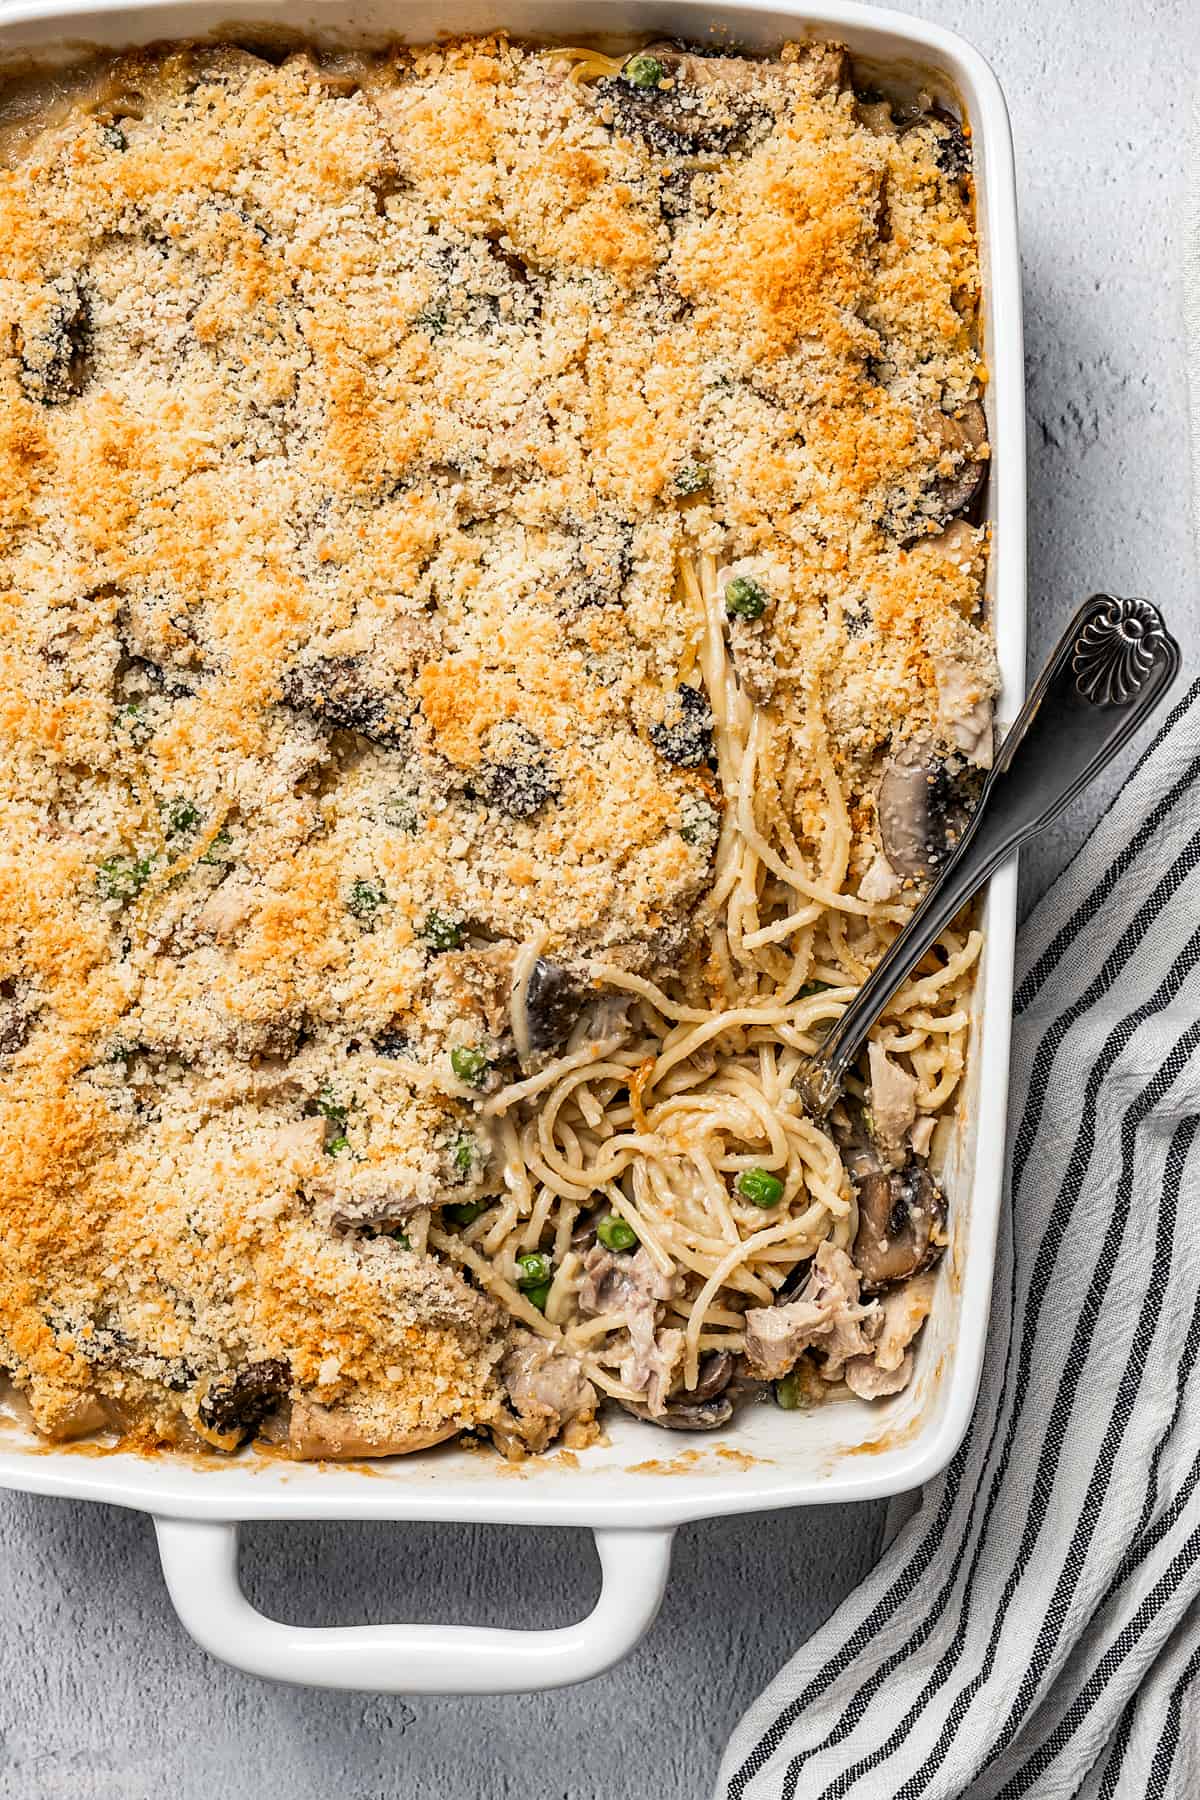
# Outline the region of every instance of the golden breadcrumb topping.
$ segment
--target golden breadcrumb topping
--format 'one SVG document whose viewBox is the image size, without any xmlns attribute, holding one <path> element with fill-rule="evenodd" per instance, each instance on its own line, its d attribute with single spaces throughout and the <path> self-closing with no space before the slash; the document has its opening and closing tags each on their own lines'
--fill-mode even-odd
<svg viewBox="0 0 1200 1800">
<path fill-rule="evenodd" d="M 661 981 L 701 932 L 723 797 L 696 667 L 703 622 L 680 567 L 706 553 L 770 591 L 773 606 L 730 627 L 739 679 L 790 727 L 797 757 L 789 792 L 800 851 L 817 840 L 827 800 L 814 744 L 827 741 L 853 808 L 856 879 L 879 849 L 871 794 L 891 739 L 948 729 L 996 688 L 981 606 L 985 531 L 950 518 L 982 466 L 977 255 L 959 129 L 934 111 L 903 117 L 857 95 L 835 46 L 789 47 L 771 61 L 686 59 L 661 95 L 617 75 L 582 81 L 556 52 L 493 37 L 351 59 L 183 45 L 13 85 L 0 116 L 0 1359 L 43 1431 L 69 1436 L 107 1421 L 148 1441 L 227 1447 L 290 1401 L 298 1455 L 404 1447 L 502 1418 L 503 1313 L 427 1240 L 503 1186 L 503 1152 L 479 1103 L 515 1066 L 508 1001 L 519 947 L 533 943 L 581 983 L 594 956 Z"/>
</svg>

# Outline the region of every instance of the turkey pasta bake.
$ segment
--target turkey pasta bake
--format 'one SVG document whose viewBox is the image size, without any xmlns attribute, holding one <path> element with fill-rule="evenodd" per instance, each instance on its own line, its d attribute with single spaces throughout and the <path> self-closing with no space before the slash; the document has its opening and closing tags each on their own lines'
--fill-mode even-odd
<svg viewBox="0 0 1200 1800">
<path fill-rule="evenodd" d="M 7 1410 L 47 1437 L 229 1452 L 254 1439 L 303 1459 L 393 1455 L 466 1433 L 512 1455 L 595 1438 L 609 1404 L 667 1428 L 721 1427 L 738 1404 L 894 1394 L 908 1381 L 948 1223 L 936 1172 L 964 1069 L 979 933 L 962 918 L 893 1000 L 830 1120 L 806 1117 L 794 1079 L 903 924 L 960 830 L 991 756 L 996 667 L 984 610 L 987 529 L 976 522 L 987 459 L 969 128 L 930 100 L 871 92 L 836 44 L 788 44 L 769 58 L 664 42 L 618 57 L 491 37 L 349 55 L 293 46 L 173 45 L 10 78 L 0 94 L 0 1364 Z"/>
</svg>

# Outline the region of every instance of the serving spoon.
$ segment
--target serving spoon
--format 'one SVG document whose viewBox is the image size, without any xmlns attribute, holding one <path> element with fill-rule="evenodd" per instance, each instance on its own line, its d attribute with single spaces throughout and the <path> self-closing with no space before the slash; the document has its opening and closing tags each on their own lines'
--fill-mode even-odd
<svg viewBox="0 0 1200 1800">
<path fill-rule="evenodd" d="M 869 1033 L 889 1001 L 945 927 L 1001 864 L 1056 817 L 1112 760 L 1159 703 L 1180 669 L 1180 650 L 1156 606 L 1146 599 L 1097 594 L 1083 604 L 1060 640 L 1002 743 L 974 810 L 934 884 L 866 982 L 795 1078 L 805 1108 L 818 1120 L 830 1111 Z"/>
</svg>

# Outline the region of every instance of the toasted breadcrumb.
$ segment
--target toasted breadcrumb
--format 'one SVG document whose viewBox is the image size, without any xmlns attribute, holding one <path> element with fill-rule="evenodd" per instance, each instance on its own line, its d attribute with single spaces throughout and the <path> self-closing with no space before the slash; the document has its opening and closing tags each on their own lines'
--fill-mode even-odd
<svg viewBox="0 0 1200 1800">
<path fill-rule="evenodd" d="M 819 830 L 822 785 L 804 750 L 819 719 L 858 801 L 896 725 L 936 728 L 939 667 L 954 660 L 986 697 L 996 684 L 981 608 L 985 533 L 967 524 L 941 533 L 933 479 L 952 473 L 929 412 L 956 413 L 979 394 L 978 265 L 969 209 L 938 163 L 938 129 L 878 130 L 863 117 L 835 47 L 793 47 L 772 63 L 742 63 L 717 121 L 725 151 L 692 155 L 641 134 L 605 84 L 574 83 L 551 51 L 483 38 L 369 57 L 338 82 L 307 52 L 273 62 L 232 46 L 135 53 L 17 93 L 0 127 L 0 983 L 14 1010 L 0 1042 L 0 1360 L 51 1435 L 107 1421 L 149 1443 L 206 1440 L 204 1395 L 245 1366 L 283 1365 L 311 1447 L 328 1408 L 345 1440 L 386 1449 L 497 1419 L 506 1326 L 493 1302 L 420 1247 L 431 1210 L 498 1190 L 498 1170 L 473 1097 L 447 1061 L 455 1046 L 502 1058 L 510 956 L 536 935 L 563 960 L 604 952 L 655 978 L 676 964 L 709 883 L 720 796 L 704 759 L 664 751 L 696 658 L 697 625 L 676 587 L 679 558 L 703 552 L 770 572 L 771 613 L 734 640 L 753 692 L 794 727 L 798 834 Z M 855 852 L 865 870 L 875 853 L 866 806 Z"/>
</svg>

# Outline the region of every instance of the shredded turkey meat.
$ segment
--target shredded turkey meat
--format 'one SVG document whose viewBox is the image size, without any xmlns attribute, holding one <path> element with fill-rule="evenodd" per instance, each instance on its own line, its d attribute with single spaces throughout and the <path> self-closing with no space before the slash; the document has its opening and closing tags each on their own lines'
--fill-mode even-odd
<svg viewBox="0 0 1200 1800">
<path fill-rule="evenodd" d="M 869 1044 L 870 1104 L 875 1138 L 880 1148 L 894 1161 L 902 1158 L 905 1152 L 908 1134 L 916 1117 L 917 1080 L 913 1075 L 889 1058 L 883 1046 L 874 1041 Z"/>
<path fill-rule="evenodd" d="M 516 1338 L 501 1363 L 500 1374 L 507 1398 L 518 1416 L 520 1434 L 528 1448 L 536 1452 L 545 1448 L 571 1421 L 593 1414 L 598 1397 L 576 1358 L 556 1348 L 553 1344 L 525 1333 Z"/>
<path fill-rule="evenodd" d="M 584 1280 L 577 1299 L 581 1313 L 595 1315 L 624 1313 L 627 1346 L 617 1366 L 621 1382 L 639 1396 L 643 1395 L 652 1417 L 664 1413 L 668 1396 L 684 1352 L 683 1333 L 673 1328 L 660 1329 L 666 1303 L 683 1291 L 680 1277 L 663 1275 L 643 1248 L 634 1255 L 615 1255 L 597 1244 L 584 1260 Z"/>
<path fill-rule="evenodd" d="M 939 656 L 934 658 L 940 726 L 946 741 L 965 755 L 969 761 L 981 768 L 990 768 L 993 760 L 993 690 L 978 674 L 951 657 Z"/>
<path fill-rule="evenodd" d="M 883 852 L 879 851 L 859 883 L 858 898 L 873 903 L 890 901 L 900 892 L 901 882 Z"/>
<path fill-rule="evenodd" d="M 745 1353 L 750 1373 L 758 1379 L 776 1380 L 789 1372 L 804 1349 L 814 1348 L 824 1356 L 823 1372 L 830 1380 L 839 1374 L 849 1359 L 870 1355 L 872 1348 L 871 1327 L 879 1312 L 874 1303 L 859 1304 L 859 1275 L 847 1254 L 828 1241 L 819 1246 L 805 1284 L 796 1300 L 773 1308 L 752 1308 L 746 1312 Z"/>
<path fill-rule="evenodd" d="M 847 1386 L 860 1398 L 873 1399 L 899 1392 L 907 1385 L 912 1373 L 912 1356 L 909 1346 L 930 1314 L 936 1277 L 931 1273 L 916 1276 L 884 1297 L 879 1305 L 874 1343 L 870 1355 L 852 1358 L 846 1363 L 843 1375 Z"/>
</svg>

